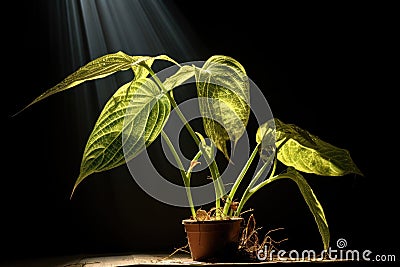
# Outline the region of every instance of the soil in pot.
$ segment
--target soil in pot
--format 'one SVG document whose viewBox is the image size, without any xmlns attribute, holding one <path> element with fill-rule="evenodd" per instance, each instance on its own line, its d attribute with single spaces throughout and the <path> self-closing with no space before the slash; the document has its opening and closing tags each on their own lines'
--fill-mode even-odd
<svg viewBox="0 0 400 267">
<path fill-rule="evenodd" d="M 238 250 L 241 229 L 244 223 L 244 219 L 239 217 L 234 217 L 226 220 L 208 220 L 200 221 L 188 219 L 182 221 L 187 237 L 192 259 L 198 261 L 221 261 L 234 258 Z"/>
</svg>

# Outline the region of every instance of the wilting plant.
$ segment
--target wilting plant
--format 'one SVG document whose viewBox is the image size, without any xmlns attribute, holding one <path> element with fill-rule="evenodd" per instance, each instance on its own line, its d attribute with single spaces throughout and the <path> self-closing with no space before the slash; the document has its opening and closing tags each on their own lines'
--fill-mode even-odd
<svg viewBox="0 0 400 267">
<path fill-rule="evenodd" d="M 348 151 L 334 146 L 324 141 L 295 125 L 284 123 L 277 119 L 270 119 L 259 126 L 256 136 L 256 145 L 235 181 L 230 191 L 226 192 L 216 160 L 212 157 L 215 148 L 223 153 L 229 162 L 229 156 L 227 145 L 228 140 L 235 145 L 246 130 L 250 114 L 250 90 L 249 81 L 244 68 L 239 62 L 228 56 L 212 56 L 200 67 L 193 65 L 182 65 L 165 55 L 151 56 L 131 56 L 121 52 L 100 56 L 78 69 L 62 81 L 39 96 L 28 105 L 24 109 L 52 95 L 74 87 L 84 82 L 102 78 L 120 71 L 133 71 L 134 78 L 119 88 L 106 103 L 89 137 L 82 158 L 79 175 L 72 190 L 71 197 L 80 183 L 87 177 L 95 173 L 112 169 L 130 161 L 149 146 L 161 135 L 177 163 L 185 186 L 192 218 L 197 219 L 197 214 L 191 193 L 191 174 L 202 156 L 206 162 L 215 188 L 215 215 L 209 219 L 222 220 L 241 215 L 242 210 L 247 200 L 262 188 L 272 182 L 286 178 L 293 180 L 298 186 L 315 219 L 325 248 L 328 248 L 330 236 L 327 222 L 322 206 L 301 172 L 318 174 L 324 176 L 341 176 L 351 173 L 363 175 L 352 160 Z M 185 168 L 173 144 L 164 129 L 172 109 L 176 111 L 199 150 L 187 168 Z M 196 132 L 180 110 L 173 94 L 183 83 L 194 77 L 195 79 L 199 106 L 203 121 L 204 133 Z M 179 67 L 176 72 L 162 81 L 155 74 L 152 67 L 155 60 L 167 61 Z M 238 198 L 237 191 L 256 156 L 263 162 L 242 195 Z M 286 171 L 275 174 L 278 161 L 287 167 Z M 207 144 L 203 135 L 210 139 L 211 143 Z"/>
</svg>

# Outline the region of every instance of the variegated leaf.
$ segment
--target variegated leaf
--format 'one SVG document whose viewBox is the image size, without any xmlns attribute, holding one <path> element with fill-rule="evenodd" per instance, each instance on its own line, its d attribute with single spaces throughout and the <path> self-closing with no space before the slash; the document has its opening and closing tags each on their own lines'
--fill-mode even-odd
<svg viewBox="0 0 400 267">
<path fill-rule="evenodd" d="M 85 149 L 80 170 L 80 174 L 74 186 L 74 190 L 83 179 L 93 173 L 108 170 L 119 166 L 132 159 L 142 151 L 157 138 L 166 122 L 170 113 L 171 106 L 167 97 L 162 93 L 154 82 L 148 78 L 140 78 L 124 85 L 120 88 L 117 91 L 107 103 L 102 111 L 90 136 Z"/>
<path fill-rule="evenodd" d="M 266 181 L 272 182 L 284 178 L 288 178 L 294 181 L 297 185 L 313 216 L 315 220 L 317 225 L 324 245 L 324 249 L 328 249 L 330 241 L 330 233 L 328 225 L 324 211 L 320 203 L 312 189 L 302 175 L 292 167 L 289 167 L 287 172 L 269 179 Z"/>
<path fill-rule="evenodd" d="M 229 159 L 226 141 L 233 141 L 232 151 L 239 138 L 244 134 L 249 118 L 250 112 L 250 104 L 249 81 L 243 66 L 233 58 L 225 56 L 213 56 L 207 60 L 201 69 L 196 69 L 196 82 L 199 101 L 200 111 L 203 117 L 203 123 L 206 134 L 215 144 L 220 151 Z"/>
<path fill-rule="evenodd" d="M 284 142 L 278 151 L 278 160 L 288 166 L 291 166 L 300 171 L 308 173 L 312 173 L 325 176 L 342 176 L 351 173 L 362 175 L 362 173 L 353 161 L 348 150 L 336 147 L 322 140 L 316 136 L 311 134 L 307 131 L 293 124 L 286 124 L 275 118 L 276 132 L 276 146 L 279 147 L 283 141 Z"/>
<path fill-rule="evenodd" d="M 130 56 L 120 51 L 119 52 L 102 56 L 91 61 L 68 76 L 62 81 L 46 91 L 36 98 L 29 104 L 20 111 L 21 112 L 30 106 L 54 94 L 76 86 L 87 81 L 103 78 L 119 71 L 124 71 L 131 68 L 137 77 L 138 78 L 147 76 L 149 72 L 141 65 L 146 64 L 150 67 L 156 59 L 168 61 L 173 63 L 179 65 L 176 61 L 165 55 L 160 55 L 155 57 L 145 56 Z"/>
</svg>

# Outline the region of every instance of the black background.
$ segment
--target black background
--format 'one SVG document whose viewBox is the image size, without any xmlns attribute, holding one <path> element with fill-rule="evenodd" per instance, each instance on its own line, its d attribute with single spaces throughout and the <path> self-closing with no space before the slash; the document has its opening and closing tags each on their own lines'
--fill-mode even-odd
<svg viewBox="0 0 400 267">
<path fill-rule="evenodd" d="M 393 28 L 394 18 L 389 7 L 368 5 L 332 4 L 285 4 L 275 6 L 257 1 L 231 2 L 202 1 L 194 5 L 189 1 L 165 1 L 176 5 L 196 41 L 197 55 L 191 60 L 204 60 L 215 54 L 229 55 L 241 62 L 250 77 L 263 91 L 275 116 L 288 123 L 294 123 L 336 146 L 348 149 L 364 176 L 326 177 L 306 176 L 324 207 L 331 232 L 332 248 L 338 238 L 345 238 L 352 249 L 368 249 L 376 253 L 398 254 L 398 246 L 395 242 L 398 230 L 395 182 L 398 178 L 397 163 L 397 101 L 392 92 L 398 88 L 389 82 L 394 76 Z M 66 62 L 55 62 L 55 54 L 60 53 L 50 37 L 48 23 L 52 23 L 44 1 L 32 1 L 6 7 L 4 13 L 12 13 L 2 24 L 2 66 L 2 107 L 5 107 L 2 129 L 3 139 L 3 170 L 1 184 L 1 259 L 59 256 L 77 254 L 121 253 L 160 251 L 169 252 L 186 243 L 181 221 L 189 215 L 189 210 L 165 205 L 147 196 L 130 177 L 124 166 L 84 181 L 71 201 L 69 196 L 77 175 L 84 146 L 96 118 L 77 113 L 79 103 L 73 102 L 74 97 L 79 98 L 87 88 L 58 94 L 12 118 L 15 113 L 35 97 L 73 71 Z M 283 249 L 322 249 L 319 234 L 314 221 L 295 185 L 285 181 L 267 188 L 250 200 L 248 205 L 254 208 L 258 224 L 266 230 L 282 227 L 286 229 L 280 235 L 290 239 L 281 245 Z M 78 127 L 87 121 L 86 127 Z"/>
</svg>

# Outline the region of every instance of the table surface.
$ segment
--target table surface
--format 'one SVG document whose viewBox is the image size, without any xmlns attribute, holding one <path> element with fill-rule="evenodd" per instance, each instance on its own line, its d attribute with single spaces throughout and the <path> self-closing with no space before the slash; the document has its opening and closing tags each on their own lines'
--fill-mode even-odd
<svg viewBox="0 0 400 267">
<path fill-rule="evenodd" d="M 263 261 L 250 263 L 228 262 L 215 263 L 194 261 L 191 258 L 189 254 L 176 254 L 172 255 L 162 254 L 131 254 L 129 255 L 83 256 L 71 256 L 52 258 L 25 260 L 10 262 L 4 264 L 0 264 L 1 267 L 111 267 L 134 266 L 148 266 L 165 265 L 188 266 L 221 266 L 231 265 L 238 266 L 268 264 L 290 263 L 291 267 L 299 265 L 304 267 L 304 263 L 316 263 L 321 267 L 321 263 L 325 266 L 336 266 L 343 262 L 345 266 L 355 265 L 360 266 L 361 262 L 349 262 L 328 260 L 320 261 L 296 261 L 290 260 L 272 261 Z"/>
</svg>

